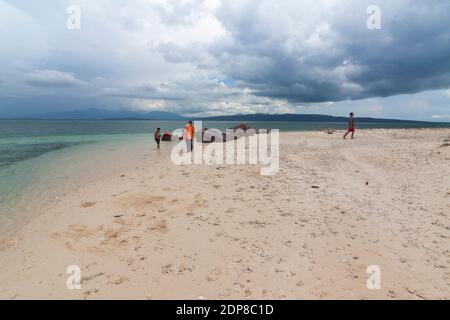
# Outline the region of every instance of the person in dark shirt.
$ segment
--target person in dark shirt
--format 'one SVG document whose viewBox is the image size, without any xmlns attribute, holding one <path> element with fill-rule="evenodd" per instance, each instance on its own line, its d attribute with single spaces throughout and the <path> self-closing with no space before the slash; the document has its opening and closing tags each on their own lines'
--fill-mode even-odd
<svg viewBox="0 0 450 320">
<path fill-rule="evenodd" d="M 157 147 L 158 149 L 160 148 L 161 134 L 161 129 L 159 128 L 157 128 L 156 132 L 154 134 L 155 142 L 157 143 Z"/>
</svg>

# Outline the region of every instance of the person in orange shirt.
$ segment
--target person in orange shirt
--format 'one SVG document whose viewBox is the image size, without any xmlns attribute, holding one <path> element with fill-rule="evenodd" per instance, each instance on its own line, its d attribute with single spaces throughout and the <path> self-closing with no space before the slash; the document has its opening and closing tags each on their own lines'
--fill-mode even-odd
<svg viewBox="0 0 450 320">
<path fill-rule="evenodd" d="M 195 137 L 195 129 L 193 125 L 192 121 L 189 121 L 185 128 L 184 136 L 185 142 L 186 140 L 187 150 L 189 151 L 193 151 L 193 140 Z"/>
</svg>

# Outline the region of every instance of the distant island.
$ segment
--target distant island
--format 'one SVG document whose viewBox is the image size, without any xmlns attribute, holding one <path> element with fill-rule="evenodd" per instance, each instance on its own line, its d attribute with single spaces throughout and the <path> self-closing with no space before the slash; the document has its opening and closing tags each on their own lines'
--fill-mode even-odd
<svg viewBox="0 0 450 320">
<path fill-rule="evenodd" d="M 152 111 L 148 112 L 144 111 L 123 110 L 108 110 L 93 108 L 79 110 L 55 112 L 51 112 L 39 114 L 34 114 L 13 119 L 15 120 L 146 120 L 169 121 L 183 121 L 192 120 L 215 121 L 246 122 L 329 122 L 334 123 L 347 122 L 349 118 L 335 116 L 316 114 L 243 114 L 203 117 L 186 117 L 173 112 L 157 111 Z M 428 123 L 424 121 L 387 119 L 364 117 L 357 117 L 357 121 L 365 123 Z"/>
<path fill-rule="evenodd" d="M 313 114 L 237 114 L 239 115 L 207 117 L 205 118 L 200 118 L 200 120 L 213 121 L 235 121 L 250 122 L 254 121 L 265 122 L 334 122 L 332 123 L 341 122 L 347 122 L 349 117 L 340 117 L 327 115 Z M 355 117 L 359 122 L 370 123 L 422 123 L 425 121 L 404 120 L 388 119 L 384 119 L 365 117 Z"/>
</svg>

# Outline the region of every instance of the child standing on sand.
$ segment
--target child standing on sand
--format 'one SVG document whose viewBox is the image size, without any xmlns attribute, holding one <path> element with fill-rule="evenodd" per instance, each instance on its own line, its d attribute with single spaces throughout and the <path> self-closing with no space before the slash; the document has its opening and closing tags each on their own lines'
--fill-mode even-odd
<svg viewBox="0 0 450 320">
<path fill-rule="evenodd" d="M 156 132 L 154 134 L 155 141 L 157 144 L 157 148 L 160 149 L 161 134 L 160 129 L 161 128 L 157 128 Z"/>
<path fill-rule="evenodd" d="M 343 138 L 346 139 L 347 135 L 351 132 L 351 139 L 354 139 L 355 127 L 354 114 L 352 111 L 350 114 L 348 129 L 346 133 Z"/>
<path fill-rule="evenodd" d="M 189 121 L 187 125 L 185 126 L 184 135 L 183 137 L 186 143 L 188 153 L 193 151 L 193 140 L 195 137 L 195 129 L 192 121 Z"/>
</svg>

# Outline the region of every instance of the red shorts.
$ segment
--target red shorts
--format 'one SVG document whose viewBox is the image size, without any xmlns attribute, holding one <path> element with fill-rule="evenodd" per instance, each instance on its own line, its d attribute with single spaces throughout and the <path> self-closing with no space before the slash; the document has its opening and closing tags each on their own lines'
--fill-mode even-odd
<svg viewBox="0 0 450 320">
<path fill-rule="evenodd" d="M 348 128 L 348 132 L 350 132 L 354 133 L 355 132 L 355 128 Z"/>
</svg>

